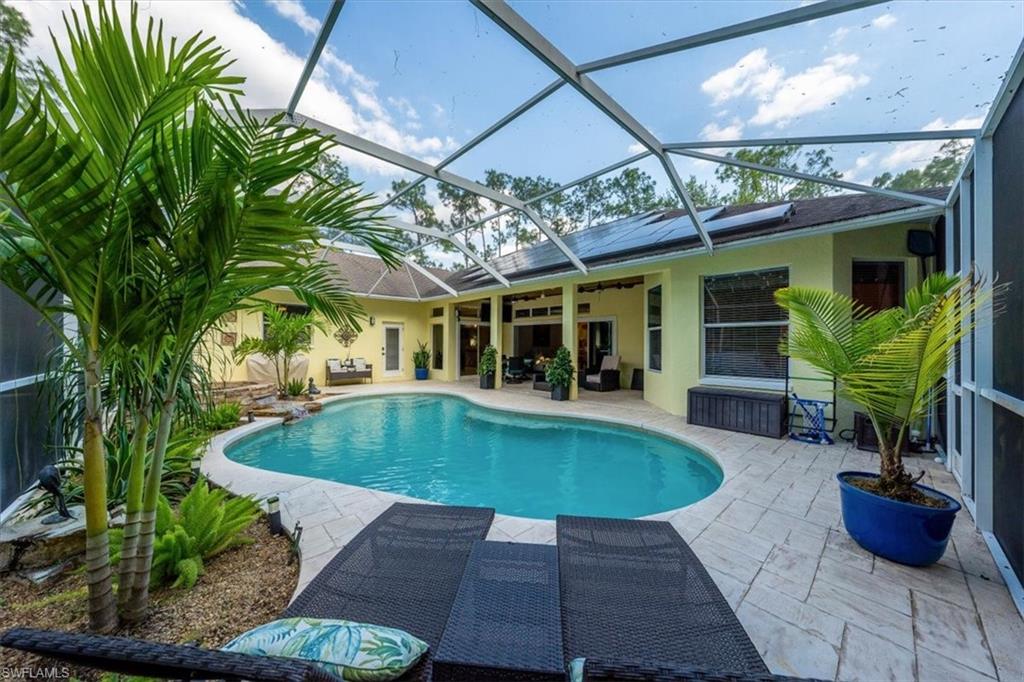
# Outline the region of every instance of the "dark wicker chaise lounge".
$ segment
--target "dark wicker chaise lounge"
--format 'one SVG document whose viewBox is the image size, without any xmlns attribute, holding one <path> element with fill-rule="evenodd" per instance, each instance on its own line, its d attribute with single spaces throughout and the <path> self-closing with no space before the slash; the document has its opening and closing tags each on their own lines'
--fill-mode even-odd
<svg viewBox="0 0 1024 682">
<path fill-rule="evenodd" d="M 738 619 L 697 557 L 668 522 L 557 516 L 557 536 L 564 651 L 567 662 L 585 656 L 587 679 L 699 679 L 702 674 L 720 675 L 725 679 L 770 677 L 768 669 Z"/>
<path fill-rule="evenodd" d="M 429 679 L 429 658 L 437 648 L 473 542 L 485 538 L 493 517 L 493 509 L 399 503 L 391 506 L 343 548 L 289 606 L 282 617 L 301 616 L 344 619 L 400 628 L 426 641 L 431 648 L 418 665 L 403 676 L 403 680 Z M 292 659 L 262 657 L 132 639 L 22 628 L 8 631 L 0 639 L 0 644 L 81 665 L 134 674 L 181 679 L 274 680 L 288 681 L 336 679 L 314 666 Z"/>
</svg>

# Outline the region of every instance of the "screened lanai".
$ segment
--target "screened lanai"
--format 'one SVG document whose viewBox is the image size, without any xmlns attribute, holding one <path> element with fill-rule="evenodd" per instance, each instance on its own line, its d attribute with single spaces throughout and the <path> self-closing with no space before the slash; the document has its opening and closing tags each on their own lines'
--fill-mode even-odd
<svg viewBox="0 0 1024 682">
<path fill-rule="evenodd" d="M 970 144 L 983 130 L 985 113 L 1015 55 L 1021 24 L 1019 9 L 1001 3 L 972 3 L 966 21 L 958 3 L 890 3 L 868 0 L 807 3 L 719 3 L 715 11 L 658 3 L 588 6 L 578 3 L 555 4 L 490 2 L 444 3 L 431 8 L 428 21 L 423 8 L 407 7 L 409 17 L 395 17 L 396 24 L 423 19 L 433 28 L 442 22 L 451 47 L 440 55 L 436 39 L 416 41 L 401 29 L 384 30 L 376 8 L 339 1 L 312 6 L 294 19 L 302 28 L 307 56 L 287 96 L 259 97 L 258 111 L 267 117 L 283 112 L 290 120 L 334 134 L 349 172 L 379 194 L 390 225 L 410 236 L 407 260 L 472 263 L 505 285 L 509 282 L 490 265 L 489 235 L 515 226 L 527 242 L 548 241 L 580 273 L 588 267 L 561 236 L 578 228 L 546 210 L 545 200 L 626 168 L 644 169 L 668 201 L 682 208 L 707 253 L 716 246 L 686 180 L 709 178 L 709 170 L 724 166 L 780 178 L 783 182 L 820 184 L 826 192 L 860 192 L 904 200 L 920 206 L 945 207 L 947 199 L 916 193 L 905 184 L 887 187 L 882 174 L 926 165 L 945 142 Z M 436 89 L 435 113 L 445 110 L 441 98 L 473 110 L 441 136 L 416 137 L 426 118 L 410 98 L 387 86 L 425 77 L 432 64 L 441 72 L 425 79 Z M 821 174 L 749 160 L 735 150 L 787 145 L 826 150 L 850 168 Z M 560 181 L 540 192 L 516 191 L 487 180 L 479 171 L 548 176 L 552 156 L 572 159 L 558 164 Z M 364 39 L 393 61 L 389 77 L 376 83 L 353 67 L 352 51 Z M 444 221 L 435 217 L 453 209 L 437 200 L 442 186 L 477 197 L 485 210 Z M 815 37 L 827 37 L 820 63 L 793 73 L 792 53 L 807 52 Z M 426 225 L 399 200 L 420 189 L 433 208 Z M 672 109 L 700 108 L 702 98 L 711 102 L 711 122 L 698 127 Z M 355 105 L 342 112 L 330 106 L 332 93 L 343 92 L 349 86 Z M 981 47 L 970 31 L 974 21 L 984 22 L 989 38 L 980 54 L 965 46 Z M 755 111 L 746 122 L 737 115 L 745 97 L 753 100 Z M 481 56 L 476 62 L 458 65 L 455 53 Z M 574 23 L 603 34 L 566 31 Z M 727 65 L 705 78 L 708 63 Z M 943 62 L 942 68 L 919 68 L 930 60 Z M 934 96 L 948 85 L 963 91 Z M 523 148 L 522 154 L 508 155 L 509 144 Z M 916 21 L 920 12 L 930 12 L 926 22 Z M 599 52 L 600 44 L 622 49 Z M 402 179 L 390 187 L 381 178 Z M 606 144 L 589 145 L 597 136 Z"/>
</svg>

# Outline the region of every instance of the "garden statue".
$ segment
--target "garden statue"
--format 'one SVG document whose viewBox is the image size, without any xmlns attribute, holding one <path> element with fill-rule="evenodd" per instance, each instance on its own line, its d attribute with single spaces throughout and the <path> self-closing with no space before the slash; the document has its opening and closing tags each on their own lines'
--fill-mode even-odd
<svg viewBox="0 0 1024 682">
<path fill-rule="evenodd" d="M 39 482 L 39 487 L 52 495 L 57 512 L 43 519 L 41 523 L 49 525 L 58 523 L 75 518 L 69 511 L 66 505 L 63 493 L 60 488 L 61 482 L 61 478 L 59 470 L 53 465 L 46 465 L 40 470 L 38 478 Z"/>
<path fill-rule="evenodd" d="M 322 391 L 314 384 L 314 380 L 311 376 L 308 380 L 307 395 L 312 399 L 314 395 L 319 395 Z"/>
</svg>

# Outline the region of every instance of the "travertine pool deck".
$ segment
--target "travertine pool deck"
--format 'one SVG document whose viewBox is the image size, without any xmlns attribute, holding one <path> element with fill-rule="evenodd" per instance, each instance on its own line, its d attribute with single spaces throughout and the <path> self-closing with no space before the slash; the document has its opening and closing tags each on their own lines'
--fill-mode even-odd
<svg viewBox="0 0 1024 682">
<path fill-rule="evenodd" d="M 725 481 L 718 491 L 696 504 L 650 517 L 669 521 L 690 544 L 718 584 L 774 673 L 838 680 L 1024 681 L 1024 624 L 968 512 L 959 513 L 948 552 L 938 565 L 924 569 L 909 568 L 877 558 L 861 549 L 843 530 L 835 474 L 841 470 L 876 470 L 877 457 L 846 445 L 816 446 L 789 440 L 776 440 L 687 425 L 684 420 L 645 403 L 636 392 L 584 393 L 580 401 L 557 403 L 523 385 L 487 392 L 468 382 L 452 384 L 429 381 L 338 387 L 328 402 L 356 396 L 400 392 L 435 392 L 461 395 L 480 404 L 526 413 L 563 414 L 620 422 L 684 439 L 713 456 L 724 470 Z M 420 501 L 389 493 L 306 477 L 263 471 L 232 462 L 224 456 L 224 447 L 239 438 L 281 421 L 264 419 L 217 436 L 202 464 L 206 476 L 240 494 L 279 495 L 286 528 L 302 523 L 299 591 L 365 525 L 395 501 Z M 497 515 L 487 539 L 539 543 L 554 543 L 554 522 Z M 910 465 L 926 472 L 922 482 L 959 497 L 956 482 L 942 466 L 926 459 L 912 459 Z"/>
</svg>

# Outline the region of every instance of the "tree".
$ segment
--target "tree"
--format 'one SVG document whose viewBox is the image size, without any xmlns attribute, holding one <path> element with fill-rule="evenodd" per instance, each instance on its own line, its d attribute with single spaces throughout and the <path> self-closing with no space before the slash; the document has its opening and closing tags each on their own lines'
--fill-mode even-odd
<svg viewBox="0 0 1024 682">
<path fill-rule="evenodd" d="M 473 193 L 446 183 L 442 183 L 438 185 L 439 196 L 442 204 L 450 210 L 449 226 L 450 230 L 466 230 L 471 225 L 483 217 L 485 210 L 480 197 Z M 480 252 L 486 259 L 488 250 L 484 238 L 483 224 L 477 228 L 481 244 L 478 250 L 473 243 L 469 235 L 465 235 L 467 245 L 474 250 Z M 468 257 L 466 261 L 468 266 Z"/>
<path fill-rule="evenodd" d="M 990 295 L 981 293 L 981 284 L 974 272 L 962 279 L 937 272 L 907 294 L 905 307 L 873 312 L 844 295 L 827 290 L 798 287 L 783 288 L 775 293 L 776 302 L 790 313 L 788 337 L 783 352 L 835 377 L 840 393 L 863 407 L 871 419 L 880 446 L 880 476 L 877 493 L 900 500 L 914 500 L 912 486 L 917 480 L 907 472 L 900 457 L 910 429 L 923 418 L 952 359 L 955 346 L 974 325 L 974 314 Z"/>
<path fill-rule="evenodd" d="M 282 115 L 257 121 L 221 95 L 233 95 L 242 79 L 225 75 L 225 51 L 197 36 L 168 50 L 159 27 L 140 36 L 137 6 L 133 5 L 129 30 L 123 29 L 115 8 L 102 4 L 69 21 L 70 57 L 61 62 L 61 77 L 44 68 L 44 83 L 33 92 L 15 78 L 16 58 L 10 50 L 0 81 L 0 210 L 0 280 L 43 313 L 83 369 L 85 380 L 83 458 L 86 516 L 86 564 L 91 626 L 106 631 L 116 624 L 109 563 L 103 446 L 103 404 L 100 384 L 108 360 L 116 360 L 151 397 L 157 433 L 147 466 L 144 447 L 134 448 L 125 539 L 133 528 L 133 550 L 122 563 L 119 592 L 125 592 L 124 616 L 134 620 L 146 612 L 156 510 L 164 458 L 182 384 L 187 379 L 198 347 L 224 314 L 250 307 L 253 295 L 283 286 L 332 322 L 357 322 L 361 309 L 317 252 L 320 225 L 344 230 L 394 263 L 389 236 L 371 216 L 374 208 L 355 187 L 318 179 L 303 190 L 297 182 L 334 143 L 314 130 L 287 126 Z M 82 343 L 65 336 L 53 313 L 75 315 Z M 131 404 L 135 419 L 151 417 L 144 391 Z M 142 442 L 143 427 L 137 423 L 135 435 Z"/>
<path fill-rule="evenodd" d="M 101 4 L 96 18 L 86 5 L 84 27 L 77 18 L 67 26 L 71 52 L 61 61 L 63 81 L 44 65 L 41 75 L 46 85 L 33 88 L 16 77 L 18 61 L 14 50 L 9 48 L 0 87 L 0 209 L 3 219 L 0 276 L 9 288 L 37 308 L 51 324 L 84 371 L 83 460 L 86 520 L 86 560 L 90 624 L 95 630 L 110 631 L 116 624 L 108 545 L 101 383 L 106 348 L 146 321 L 135 299 L 141 288 L 125 284 L 132 282 L 134 247 L 149 236 L 153 189 L 142 169 L 168 121 L 185 118 L 188 105 L 203 92 L 231 88 L 239 79 L 224 75 L 224 52 L 209 42 L 190 41 L 172 55 L 159 46 L 151 27 L 145 41 L 137 30 L 137 7 L 133 5 L 131 42 L 122 29 L 116 10 Z M 65 313 L 76 317 L 82 344 L 67 338 L 55 319 Z"/>
<path fill-rule="evenodd" d="M 927 188 L 947 187 L 955 183 L 970 145 L 958 140 L 952 140 L 943 144 L 937 153 L 923 169 L 910 169 L 894 175 L 888 171 L 875 177 L 872 182 L 872 186 L 905 191 L 912 191 Z"/>
<path fill-rule="evenodd" d="M 715 170 L 715 177 L 721 183 L 733 186 L 733 192 L 723 197 L 730 203 L 742 204 L 780 201 L 824 196 L 837 190 L 827 185 L 805 180 L 796 180 L 780 175 L 723 164 Z M 803 153 L 798 145 L 776 145 L 756 149 L 744 148 L 729 154 L 730 158 L 789 171 L 796 171 L 839 180 L 843 175 L 832 167 L 833 158 L 822 148 Z"/>
<path fill-rule="evenodd" d="M 717 186 L 706 181 L 702 183 L 697 180 L 696 176 L 690 175 L 686 182 L 684 183 L 684 187 L 696 206 L 704 208 L 720 206 L 727 202 L 721 194 Z"/>
<path fill-rule="evenodd" d="M 636 168 L 626 168 L 617 176 L 607 181 L 608 193 L 608 202 L 605 209 L 606 215 L 617 218 L 635 215 L 657 209 L 678 207 L 678 199 L 672 194 L 658 196 L 656 183 L 650 175 Z"/>
<path fill-rule="evenodd" d="M 327 330 L 323 323 L 313 313 L 291 314 L 276 306 L 267 304 L 263 309 L 264 321 L 264 335 L 260 337 L 245 337 L 234 350 L 235 362 L 256 354 L 261 354 L 271 359 L 275 369 L 279 396 L 283 398 L 287 395 L 287 386 L 290 379 L 290 368 L 293 358 L 300 353 L 308 352 L 312 346 L 312 331 L 318 330 L 326 334 Z"/>
</svg>

